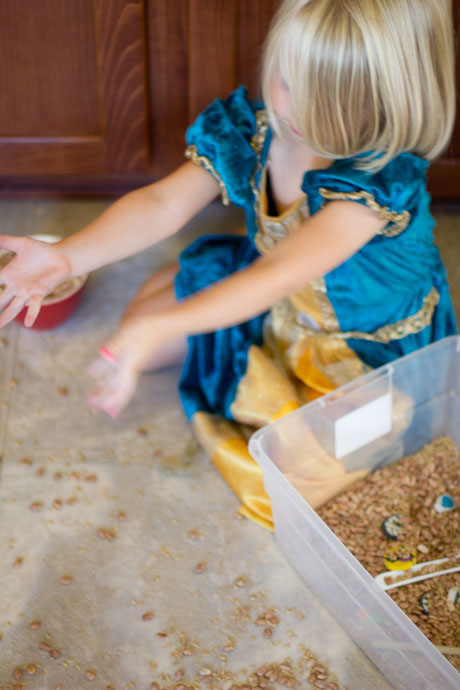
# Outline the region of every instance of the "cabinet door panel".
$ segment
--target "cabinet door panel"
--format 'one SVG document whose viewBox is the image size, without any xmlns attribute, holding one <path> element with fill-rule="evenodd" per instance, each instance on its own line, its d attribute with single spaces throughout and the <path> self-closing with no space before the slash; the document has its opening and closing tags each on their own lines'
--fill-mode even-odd
<svg viewBox="0 0 460 690">
<path fill-rule="evenodd" d="M 2 175 L 77 175 L 144 172 L 148 169 L 148 154 L 143 43 L 142 1 L 122 0 L 1 0 L 0 5 L 0 40 L 2 59 L 0 63 L 0 157 L 2 161 Z"/>
</svg>

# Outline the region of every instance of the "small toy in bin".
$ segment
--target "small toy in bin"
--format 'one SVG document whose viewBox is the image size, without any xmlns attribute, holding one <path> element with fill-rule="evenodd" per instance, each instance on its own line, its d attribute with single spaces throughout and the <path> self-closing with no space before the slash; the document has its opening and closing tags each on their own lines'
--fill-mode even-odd
<svg viewBox="0 0 460 690">
<path fill-rule="evenodd" d="M 44 298 L 40 311 L 34 323 L 30 328 L 36 330 L 45 330 L 55 328 L 69 318 L 76 308 L 82 295 L 89 274 L 86 274 L 81 276 L 73 277 L 66 279 Z M 33 239 L 51 243 L 59 242 L 63 238 L 57 235 L 46 234 L 38 234 L 29 236 Z M 0 254 L 0 266 L 5 265 L 12 258 L 11 253 L 6 251 Z M 27 307 L 24 307 L 14 320 L 23 325 L 27 312 Z"/>
</svg>

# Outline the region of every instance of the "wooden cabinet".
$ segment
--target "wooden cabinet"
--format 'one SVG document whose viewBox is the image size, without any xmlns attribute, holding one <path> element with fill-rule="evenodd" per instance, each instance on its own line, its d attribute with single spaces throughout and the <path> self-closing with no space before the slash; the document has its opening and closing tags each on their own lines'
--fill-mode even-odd
<svg viewBox="0 0 460 690">
<path fill-rule="evenodd" d="M 253 96 L 259 95 L 257 87 L 261 45 L 279 0 L 64 0 L 0 0 L 0 195 L 7 196 L 17 194 L 63 195 L 76 194 L 105 194 L 116 195 L 164 175 L 183 161 L 184 135 L 187 126 L 214 97 L 226 95 L 239 84 L 245 83 Z M 431 170 L 431 192 L 438 198 L 460 198 L 460 120 L 450 150 Z M 456 22 L 460 29 L 460 8 L 456 6 Z"/>
<path fill-rule="evenodd" d="M 58 189 L 72 186 L 68 177 L 73 176 L 75 188 L 102 175 L 122 175 L 127 178 L 132 174 L 148 174 L 149 168 L 148 123 L 145 82 L 145 38 L 143 9 L 141 1 L 111 0 L 0 0 L 0 136 L 1 184 L 3 188 L 40 187 L 50 184 Z"/>
<path fill-rule="evenodd" d="M 457 77 L 457 116 L 456 125 L 450 146 L 447 152 L 429 168 L 429 185 L 430 191 L 434 199 L 460 201 L 460 101 L 458 98 L 460 91 L 460 2 L 457 0 L 453 0 L 454 10 L 454 19 L 457 37 L 456 73 Z"/>
</svg>

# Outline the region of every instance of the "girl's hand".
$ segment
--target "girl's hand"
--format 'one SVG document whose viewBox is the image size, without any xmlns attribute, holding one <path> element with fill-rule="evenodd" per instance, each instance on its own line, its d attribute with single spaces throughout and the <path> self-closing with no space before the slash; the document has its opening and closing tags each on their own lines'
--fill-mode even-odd
<svg viewBox="0 0 460 690">
<path fill-rule="evenodd" d="M 25 320 L 26 327 L 32 326 L 40 310 L 43 299 L 58 285 L 71 274 L 70 261 L 59 247 L 59 243 L 53 244 L 24 237 L 15 237 L 0 235 L 0 249 L 11 251 L 17 255 L 0 271 L 0 287 L 4 287 L 0 294 L 0 328 L 10 322 L 22 309 L 26 305 L 28 309 Z"/>
<path fill-rule="evenodd" d="M 96 381 L 95 386 L 88 396 L 88 403 L 92 408 L 103 411 L 113 417 L 117 417 L 126 406 L 134 394 L 141 373 L 147 369 L 149 364 L 168 341 L 165 325 L 161 326 L 152 314 L 147 317 L 135 317 L 125 322 L 116 335 L 101 347 L 99 357 L 92 364 L 89 369 L 89 373 Z"/>
</svg>

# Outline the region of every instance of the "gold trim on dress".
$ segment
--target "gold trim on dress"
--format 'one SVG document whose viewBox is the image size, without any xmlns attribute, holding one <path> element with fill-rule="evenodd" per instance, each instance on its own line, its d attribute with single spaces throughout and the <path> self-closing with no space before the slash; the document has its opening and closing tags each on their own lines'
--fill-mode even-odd
<svg viewBox="0 0 460 690">
<path fill-rule="evenodd" d="M 324 330 L 328 332 L 340 330 L 339 322 L 334 309 L 327 295 L 327 291 L 325 279 L 324 277 L 320 277 L 314 280 L 313 280 L 311 284 L 320 307 L 323 319 Z"/>
<path fill-rule="evenodd" d="M 269 120 L 267 112 L 263 109 L 261 109 L 256 111 L 255 115 L 256 121 L 256 132 L 253 136 L 250 144 L 259 159 L 263 148 L 268 131 L 269 124 Z"/>
<path fill-rule="evenodd" d="M 301 322 L 297 321 L 297 327 L 306 334 L 314 337 L 319 335 L 331 338 L 350 339 L 357 339 L 375 342 L 388 343 L 394 340 L 398 340 L 410 335 L 418 333 L 431 323 L 435 309 L 440 299 L 440 294 L 434 286 L 423 300 L 422 308 L 419 311 L 412 315 L 396 322 L 382 327 L 372 333 L 357 331 L 351 331 L 345 332 L 339 331 L 324 333 L 320 333 L 304 326 Z"/>
<path fill-rule="evenodd" d="M 184 153 L 185 157 L 210 172 L 219 184 L 223 205 L 230 206 L 230 201 L 226 186 L 221 177 L 210 161 L 208 157 L 199 155 L 196 145 L 193 144 L 188 146 Z"/>
<path fill-rule="evenodd" d="M 347 193 L 345 192 L 337 192 L 324 188 L 320 188 L 319 192 L 324 199 L 332 201 L 343 200 L 357 201 L 361 200 L 365 201 L 366 206 L 376 213 L 380 219 L 386 220 L 389 225 L 385 226 L 379 233 L 387 237 L 393 237 L 398 235 L 406 229 L 410 221 L 411 217 L 410 213 L 406 211 L 399 213 L 392 211 L 387 207 L 379 205 L 374 196 L 365 190 Z"/>
</svg>

